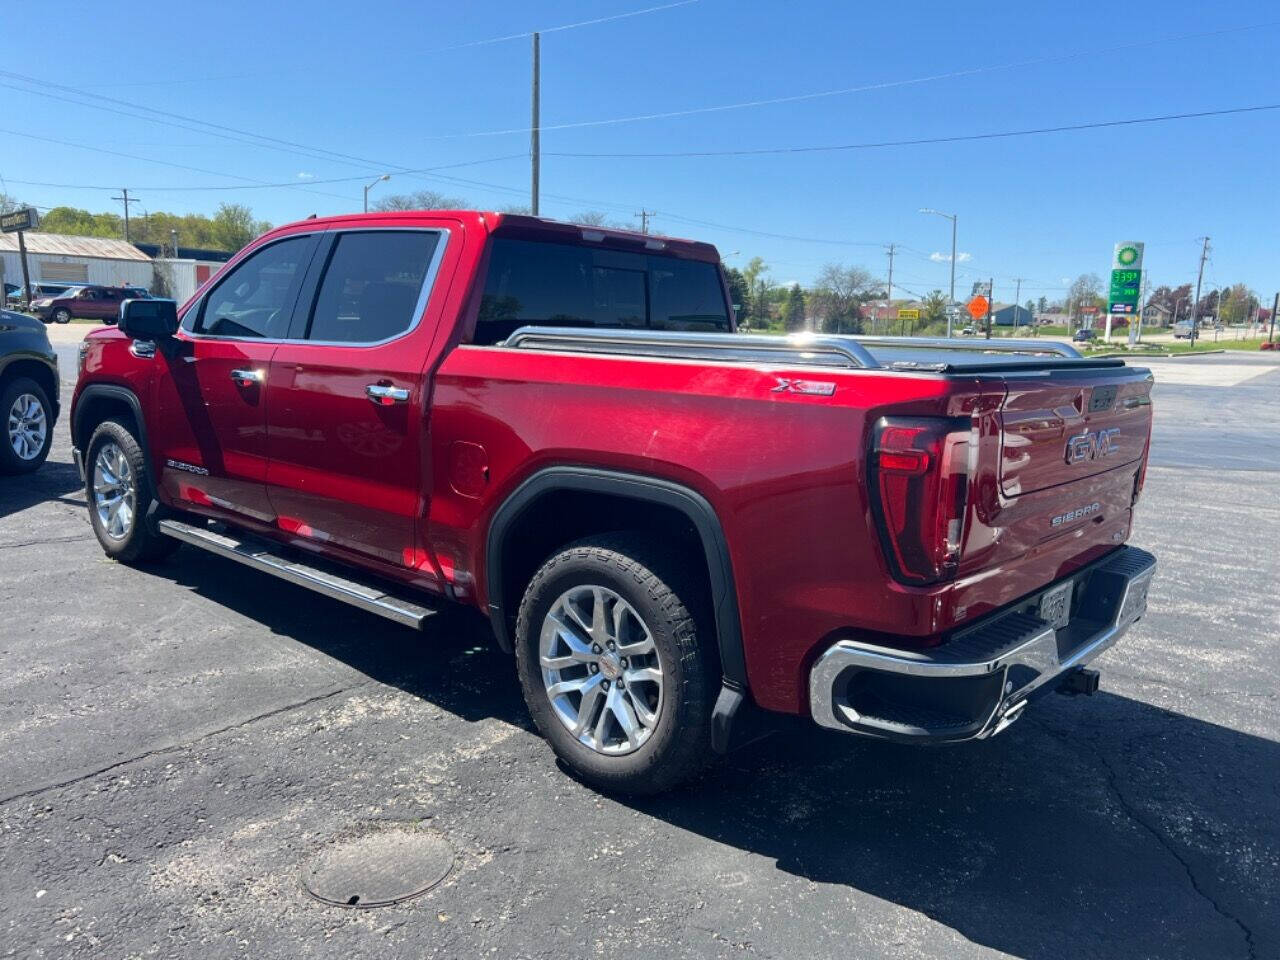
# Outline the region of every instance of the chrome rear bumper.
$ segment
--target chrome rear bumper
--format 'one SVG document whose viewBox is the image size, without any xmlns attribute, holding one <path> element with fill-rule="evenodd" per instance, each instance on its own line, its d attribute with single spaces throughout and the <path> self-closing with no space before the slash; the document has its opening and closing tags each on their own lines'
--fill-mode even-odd
<svg viewBox="0 0 1280 960">
<path fill-rule="evenodd" d="M 959 631 L 940 646 L 917 653 L 848 640 L 832 645 L 815 663 L 809 677 L 810 710 L 815 721 L 822 726 L 876 737 L 916 741 L 952 742 L 993 736 L 1018 718 L 1033 693 L 1092 660 L 1116 642 L 1145 612 L 1148 589 L 1156 569 L 1156 557 L 1138 548 L 1124 547 L 1101 561 L 970 627 Z M 1060 630 L 1039 616 L 1041 599 L 1071 583 L 1070 620 Z"/>
</svg>

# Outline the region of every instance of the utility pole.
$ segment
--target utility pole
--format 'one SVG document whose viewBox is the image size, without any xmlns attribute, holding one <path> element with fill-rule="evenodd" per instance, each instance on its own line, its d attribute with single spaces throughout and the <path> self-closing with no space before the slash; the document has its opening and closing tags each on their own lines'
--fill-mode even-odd
<svg viewBox="0 0 1280 960">
<path fill-rule="evenodd" d="M 130 220 L 129 203 L 141 202 L 135 198 L 130 199 L 128 188 L 121 188 L 121 196 L 112 197 L 111 199 L 123 202 L 124 210 L 124 238 L 126 242 L 130 242 Z"/>
<path fill-rule="evenodd" d="M 1272 342 L 1274 337 L 1277 310 L 1280 309 L 1280 293 L 1277 293 L 1273 302 L 1273 308 L 1270 319 L 1270 330 L 1268 336 L 1268 343 Z"/>
<path fill-rule="evenodd" d="M 1020 294 L 1020 288 L 1021 284 L 1025 278 L 1014 278 L 1017 283 L 1014 304 L 1014 310 L 1013 314 L 1014 326 L 1013 334 L 1016 338 L 1018 330 L 1018 312 L 1020 308 L 1019 304 Z"/>
<path fill-rule="evenodd" d="M 1136 335 L 1132 339 L 1132 343 L 1136 346 L 1141 339 L 1142 331 L 1145 318 L 1145 308 L 1147 300 L 1149 276 L 1148 272 L 1144 269 L 1142 273 L 1143 279 L 1142 290 L 1137 321 Z"/>
<path fill-rule="evenodd" d="M 993 277 L 989 281 L 989 289 L 987 301 L 986 330 L 986 339 L 991 339 L 992 331 L 992 312 L 994 292 Z M 953 266 L 954 264 L 954 256 L 953 258 Z"/>
<path fill-rule="evenodd" d="M 641 220 L 641 231 L 644 235 L 648 233 L 649 220 L 655 215 L 655 211 L 648 211 L 642 208 L 642 210 L 633 216 Z"/>
<path fill-rule="evenodd" d="M 891 310 L 892 298 L 892 287 L 893 265 L 896 248 L 895 243 L 890 243 L 887 248 L 888 264 L 888 275 L 886 299 L 886 322 L 889 316 L 887 311 Z"/>
<path fill-rule="evenodd" d="M 1196 286 L 1196 291 L 1191 312 L 1190 344 L 1193 348 L 1197 339 L 1198 325 L 1198 311 L 1203 273 L 1209 250 L 1209 236 L 1201 237 L 1203 244 Z"/>
<path fill-rule="evenodd" d="M 532 111 L 531 134 L 531 211 L 534 216 L 539 216 L 540 168 L 540 35 L 536 31 L 532 36 Z"/>
</svg>

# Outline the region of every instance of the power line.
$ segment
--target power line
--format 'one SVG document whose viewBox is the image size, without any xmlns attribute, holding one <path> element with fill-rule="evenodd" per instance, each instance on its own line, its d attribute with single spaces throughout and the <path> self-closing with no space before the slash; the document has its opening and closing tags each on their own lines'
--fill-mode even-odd
<svg viewBox="0 0 1280 960">
<path fill-rule="evenodd" d="M 564 158 L 589 159 L 650 159 L 777 155 L 873 149 L 998 139 L 1144 124 L 1258 112 L 1280 109 L 1280 103 L 1269 104 L 1104 121 L 1100 121 L 1007 131 L 832 145 L 705 151 L 690 151 L 635 153 L 595 153 L 553 152 L 546 155 Z"/>
<path fill-rule="evenodd" d="M 1280 21 L 1267 21 L 1202 32 L 1142 40 L 1110 47 L 974 67 L 956 71 L 835 89 L 664 112 L 542 126 L 542 131 L 550 131 L 658 120 L 805 101 L 906 86 L 918 85 L 1000 71 L 1109 55 L 1119 52 L 1168 43 L 1207 38 L 1280 25 Z M 10 71 L 0 71 L 0 75 L 13 79 L 164 116 L 301 149 L 318 150 L 294 142 L 251 133 L 231 127 L 141 105 Z M 530 127 L 431 135 L 425 138 L 434 140 L 472 137 L 529 134 Z M 461 46 L 500 42 L 529 36 L 533 30 L 484 41 L 476 41 Z M 549 33 L 556 29 L 570 29 L 624 16 L 616 15 L 540 31 Z M 653 12 L 685 4 L 677 3 L 638 11 L 630 15 Z M 323 150 L 335 157 L 354 159 L 349 155 Z"/>
</svg>

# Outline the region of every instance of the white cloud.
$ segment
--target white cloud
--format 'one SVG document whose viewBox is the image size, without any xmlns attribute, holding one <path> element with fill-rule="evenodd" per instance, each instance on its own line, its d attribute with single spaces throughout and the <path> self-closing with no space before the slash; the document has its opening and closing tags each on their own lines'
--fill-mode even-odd
<svg viewBox="0 0 1280 960">
<path fill-rule="evenodd" d="M 310 172 L 305 171 L 301 171 L 296 174 L 298 179 L 305 180 L 313 179 L 315 176 L 315 174 Z"/>
<path fill-rule="evenodd" d="M 934 252 L 930 254 L 930 261 L 945 263 L 952 261 L 950 254 L 939 252 Z M 971 253 L 959 252 L 956 256 L 956 263 L 962 263 L 971 260 Z"/>
</svg>

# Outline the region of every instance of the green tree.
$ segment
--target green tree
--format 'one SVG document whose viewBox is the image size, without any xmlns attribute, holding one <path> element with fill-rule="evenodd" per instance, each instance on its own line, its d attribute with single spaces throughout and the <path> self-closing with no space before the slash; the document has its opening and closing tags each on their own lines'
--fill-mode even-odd
<svg viewBox="0 0 1280 960">
<path fill-rule="evenodd" d="M 947 297 L 941 289 L 934 289 L 923 299 L 921 307 L 921 320 L 926 326 L 944 322 L 946 317 Z"/>
<path fill-rule="evenodd" d="M 749 294 L 746 280 L 742 272 L 736 268 L 722 264 L 730 294 L 730 301 L 734 308 L 738 318 L 744 317 L 749 298 Z"/>
<path fill-rule="evenodd" d="M 255 220 L 250 209 L 245 205 L 224 203 L 219 206 L 210 224 L 210 233 L 216 249 L 235 252 L 272 227 L 270 223 Z"/>
<path fill-rule="evenodd" d="M 789 332 L 796 332 L 805 329 L 805 297 L 798 283 L 792 285 L 788 292 L 783 315 L 785 329 Z"/>
<path fill-rule="evenodd" d="M 760 326 L 766 326 L 770 315 L 769 308 L 770 296 L 775 286 L 767 276 L 770 270 L 761 257 L 752 257 L 743 269 L 742 274 L 746 282 L 749 298 L 746 310 L 749 318 L 758 321 Z"/>
<path fill-rule="evenodd" d="M 1037 302 L 1038 313 L 1042 314 L 1048 312 L 1048 301 L 1046 297 L 1042 295 Z"/>
</svg>

